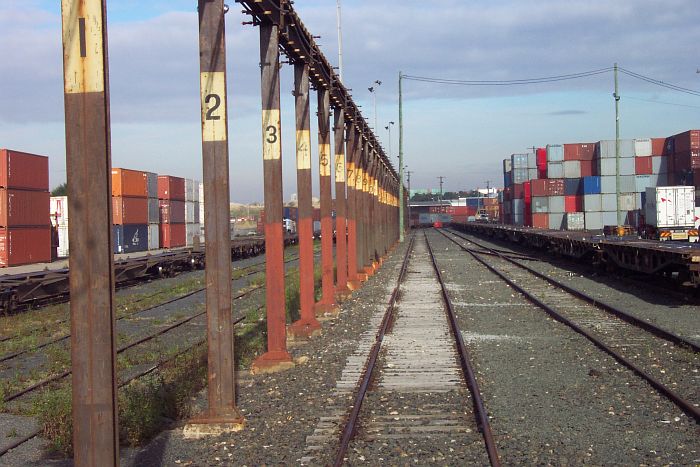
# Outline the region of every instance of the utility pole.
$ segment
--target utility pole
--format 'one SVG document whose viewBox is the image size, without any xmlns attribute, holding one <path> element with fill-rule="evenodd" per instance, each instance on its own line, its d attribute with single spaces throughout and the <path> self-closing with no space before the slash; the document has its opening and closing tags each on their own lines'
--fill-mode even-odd
<svg viewBox="0 0 700 467">
<path fill-rule="evenodd" d="M 616 127 L 616 146 L 615 150 L 616 164 L 616 206 L 618 234 L 621 226 L 620 215 L 620 140 L 620 127 L 619 104 L 620 98 L 618 86 L 618 66 L 616 62 L 614 65 L 614 92 L 613 96 L 615 101 Z"/>
<path fill-rule="evenodd" d="M 343 64 L 342 41 L 342 33 L 341 10 L 341 1 L 337 0 L 337 23 L 338 45 L 339 71 L 339 76 L 341 83 L 343 80 Z"/>
<path fill-rule="evenodd" d="M 407 179 L 408 199 L 408 213 L 409 225 L 410 227 L 411 212 L 410 203 L 411 193 L 410 195 L 411 191 L 410 185 L 411 186 L 410 182 L 413 171 L 407 170 L 409 171 L 406 171 L 407 175 Z"/>
<path fill-rule="evenodd" d="M 438 176 L 440 187 L 440 191 L 439 204 L 442 205 L 443 189 L 443 180 L 447 177 L 442 176 Z"/>
<path fill-rule="evenodd" d="M 399 70 L 399 220 L 398 218 L 399 226 L 399 241 L 404 242 L 404 209 L 403 170 L 403 124 L 402 101 L 402 72 Z"/>
</svg>

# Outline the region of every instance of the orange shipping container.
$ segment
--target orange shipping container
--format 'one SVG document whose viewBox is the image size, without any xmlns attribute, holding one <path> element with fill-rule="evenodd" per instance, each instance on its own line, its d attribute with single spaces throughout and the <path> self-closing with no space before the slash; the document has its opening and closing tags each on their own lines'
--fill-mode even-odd
<svg viewBox="0 0 700 467">
<path fill-rule="evenodd" d="M 536 228 L 545 229 L 549 228 L 549 213 L 532 213 L 532 227 Z"/>
<path fill-rule="evenodd" d="M 115 168 L 111 170 L 112 176 L 112 196 L 119 197 L 148 197 L 147 184 L 147 175 L 145 172 L 119 168 Z"/>
<path fill-rule="evenodd" d="M 48 226 L 44 227 L 16 228 L 7 229 L 0 227 L 0 267 L 5 267 L 36 263 L 47 262 L 51 262 L 51 229 Z"/>
<path fill-rule="evenodd" d="M 148 224 L 148 202 L 147 198 L 112 197 L 112 203 L 113 215 L 112 217 L 114 225 L 145 224 Z"/>
<path fill-rule="evenodd" d="M 49 211 L 50 207 L 50 193 L 47 191 L 38 191 L 20 190 L 0 188 L 0 227 L 36 226 L 47 227 L 50 223 Z"/>
<path fill-rule="evenodd" d="M 186 224 L 160 224 L 159 231 L 160 248 L 172 248 L 185 246 L 186 242 Z"/>
</svg>

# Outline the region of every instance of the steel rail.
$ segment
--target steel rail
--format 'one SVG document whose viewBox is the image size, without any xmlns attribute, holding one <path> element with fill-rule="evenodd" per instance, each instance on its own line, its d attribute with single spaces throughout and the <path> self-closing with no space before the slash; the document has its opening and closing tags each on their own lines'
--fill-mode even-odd
<svg viewBox="0 0 700 467">
<path fill-rule="evenodd" d="M 394 306 L 398 296 L 400 285 L 402 283 L 406 273 L 411 252 L 413 248 L 414 236 L 412 236 L 407 246 L 406 251 L 399 274 L 396 285 L 392 293 L 382 321 L 364 367 L 364 370 L 358 384 L 359 385 L 350 414 L 348 416 L 340 439 L 340 443 L 333 466 L 338 467 L 342 466 L 346 452 L 355 433 L 360 412 L 362 405 L 374 372 L 384 336 L 392 320 Z"/>
<path fill-rule="evenodd" d="M 206 310 L 177 321 L 166 327 L 128 344 L 126 344 L 117 349 L 116 353 L 119 354 L 135 346 L 149 341 L 169 331 L 185 324 L 198 317 L 206 314 Z M 66 377 L 73 372 L 70 370 L 65 370 L 64 372 L 53 375 L 30 386 L 7 396 L 3 400 L 4 403 L 10 402 L 28 393 L 45 386 L 53 382 Z M 232 297 L 233 301 L 244 297 L 254 292 L 265 288 L 265 284 L 261 284 L 237 295 Z"/>
<path fill-rule="evenodd" d="M 487 410 L 484 403 L 476 376 L 476 373 L 471 363 L 471 358 L 463 339 L 457 320 L 450 296 L 447 291 L 446 286 L 430 243 L 424 230 L 425 238 L 433 267 L 441 287 L 441 291 L 446 311 L 459 356 L 461 366 L 463 374 L 471 395 L 477 418 L 477 425 L 482 434 L 491 465 L 497 467 L 501 465 L 497 447 L 490 425 Z"/>
<path fill-rule="evenodd" d="M 685 399 L 662 383 L 606 344 L 600 339 L 573 321 L 560 314 L 553 308 L 543 302 L 510 279 L 504 274 L 478 256 L 479 254 L 472 251 L 444 233 L 440 233 L 459 247 L 517 291 L 556 320 L 564 324 L 583 336 L 596 346 L 643 379 L 664 396 L 669 399 L 685 412 L 694 418 L 696 422 L 700 422 L 700 409 Z"/>
<path fill-rule="evenodd" d="M 190 351 L 196 347 L 206 342 L 206 338 L 201 338 L 193 344 L 159 361 L 147 369 L 140 372 L 122 381 L 118 384 L 118 388 L 122 388 L 133 381 L 141 378 L 156 371 L 164 365 L 171 362 L 180 356 Z M 17 440 L 4 448 L 0 449 L 0 457 L 41 434 L 43 430 L 40 427 L 24 437 Z M 243 315 L 233 320 L 234 327 L 246 319 L 246 315 Z M 259 310 L 264 307 L 261 305 L 255 311 Z"/>
<path fill-rule="evenodd" d="M 555 279 L 549 277 L 525 265 L 503 255 L 497 254 L 495 255 L 520 268 L 525 270 L 542 279 L 554 286 L 560 288 L 582 300 L 627 322 L 656 336 L 682 347 L 687 347 L 697 353 L 700 352 L 700 345 L 693 342 L 688 339 L 647 321 L 630 314 L 623 310 L 599 300 L 579 290 L 565 284 Z M 472 243 L 480 248 L 492 251 L 496 251 L 457 232 L 449 230 L 450 233 L 464 240 Z"/>
<path fill-rule="evenodd" d="M 206 290 L 206 287 L 203 287 L 166 301 L 138 311 L 116 318 L 116 322 L 124 319 L 128 319 L 159 307 L 164 306 L 189 297 Z M 0 363 L 10 360 L 29 352 L 33 352 L 40 349 L 64 340 L 69 338 L 71 334 L 65 334 L 61 336 L 37 345 L 36 347 L 21 350 L 13 353 L 0 356 Z M 242 275 L 232 279 L 232 281 L 239 280 L 252 275 L 264 272 L 264 270 L 257 270 L 255 271 L 250 271 Z M 261 262 L 241 268 L 237 269 L 239 271 L 249 269 L 265 263 Z M 130 303 L 137 303 L 144 300 L 159 295 L 156 293 Z M 299 259 L 298 256 L 286 260 L 285 264 L 293 262 Z M 53 323 L 56 324 L 62 324 L 68 321 L 67 319 Z M 15 335 L 6 340 L 17 338 L 22 336 Z"/>
</svg>

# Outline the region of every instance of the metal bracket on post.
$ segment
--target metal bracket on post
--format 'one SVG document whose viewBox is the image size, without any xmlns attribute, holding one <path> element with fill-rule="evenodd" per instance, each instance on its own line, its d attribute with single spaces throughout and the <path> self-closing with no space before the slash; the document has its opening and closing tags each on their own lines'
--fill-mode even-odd
<svg viewBox="0 0 700 467">
<path fill-rule="evenodd" d="M 205 277 L 207 286 L 206 295 L 208 358 L 208 407 L 206 411 L 193 419 L 186 425 L 183 433 L 186 438 L 197 438 L 241 430 L 245 421 L 235 404 L 234 332 L 232 318 L 232 292 L 231 277 L 229 167 L 227 115 L 225 25 L 223 0 L 199 0 L 198 8 L 199 18 L 200 86 L 204 200 L 206 216 L 205 225 L 207 240 L 205 245 L 206 261 Z"/>
<path fill-rule="evenodd" d="M 73 445 L 75 466 L 119 466 L 118 418 L 115 350 L 116 346 L 114 300 L 112 226 L 110 125 L 106 17 L 105 0 L 62 0 L 62 27 L 67 176 L 69 208 L 71 213 L 69 232 L 71 247 L 70 287 Z"/>
</svg>

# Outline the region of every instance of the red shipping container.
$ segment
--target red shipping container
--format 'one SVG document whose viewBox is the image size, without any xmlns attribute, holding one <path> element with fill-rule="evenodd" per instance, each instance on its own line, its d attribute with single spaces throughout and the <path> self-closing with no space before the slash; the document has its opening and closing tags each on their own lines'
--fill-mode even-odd
<svg viewBox="0 0 700 467">
<path fill-rule="evenodd" d="M 524 184 L 520 183 L 522 184 L 514 184 L 512 193 L 513 199 L 523 199 L 524 197 Z"/>
<path fill-rule="evenodd" d="M 112 208 L 113 210 L 112 221 L 114 225 L 148 224 L 148 198 L 112 197 Z"/>
<path fill-rule="evenodd" d="M 530 180 L 531 188 L 531 195 L 537 197 L 548 196 L 548 181 L 545 177 L 540 179 Z"/>
<path fill-rule="evenodd" d="M 49 191 L 48 161 L 48 157 L 5 149 L 0 149 L 0 187 L 30 190 L 45 191 Z"/>
<path fill-rule="evenodd" d="M 546 148 L 537 148 L 536 151 L 536 164 L 538 168 L 546 168 L 547 163 L 547 159 Z"/>
<path fill-rule="evenodd" d="M 564 161 L 583 160 L 593 160 L 594 156 L 595 148 L 595 143 L 578 143 L 574 144 L 564 144 Z"/>
<path fill-rule="evenodd" d="M 47 262 L 51 262 L 51 229 L 48 226 L 44 227 L 14 228 L 9 229 L 0 228 L 0 267 L 5 267 L 36 263 Z"/>
<path fill-rule="evenodd" d="M 547 229 L 549 228 L 549 214 L 545 213 L 532 213 L 532 225 L 534 228 Z"/>
<path fill-rule="evenodd" d="M 547 171 L 546 167 L 542 168 L 539 168 L 538 166 L 537 172 L 538 170 L 537 175 L 538 179 L 546 179 L 547 177 Z"/>
<path fill-rule="evenodd" d="M 468 206 L 457 206 L 453 207 L 453 215 L 460 216 L 462 216 L 467 215 L 469 208 Z"/>
<path fill-rule="evenodd" d="M 583 196 L 565 196 L 565 212 L 567 213 L 580 212 L 584 212 L 583 205 Z"/>
<path fill-rule="evenodd" d="M 159 231 L 160 236 L 159 241 L 161 248 L 173 248 L 185 246 L 186 242 L 186 228 L 185 224 L 160 224 Z"/>
<path fill-rule="evenodd" d="M 674 136 L 674 153 L 682 153 L 692 151 L 697 152 L 700 148 L 700 130 L 691 130 L 678 134 Z"/>
<path fill-rule="evenodd" d="M 0 188 L 0 227 L 40 226 L 45 227 L 50 224 L 50 193 L 47 191 L 38 191 L 20 190 Z"/>
<path fill-rule="evenodd" d="M 505 202 L 506 201 L 510 201 L 512 198 L 512 192 L 511 187 L 505 187 L 503 192 L 504 194 L 503 198 Z"/>
<path fill-rule="evenodd" d="M 523 197 L 525 201 L 526 206 L 530 204 L 532 198 L 531 185 L 531 181 L 530 181 L 523 183 L 523 189 L 524 195 Z"/>
<path fill-rule="evenodd" d="M 547 196 L 564 196 L 565 192 L 565 184 L 563 179 L 547 179 Z"/>
<path fill-rule="evenodd" d="M 185 199 L 185 182 L 184 178 L 158 175 L 158 199 L 168 199 L 184 201 Z"/>
<path fill-rule="evenodd" d="M 111 169 L 112 191 L 112 196 L 117 197 L 141 197 L 148 198 L 147 181 L 147 175 L 145 172 L 133 170 L 117 168 Z"/>
<path fill-rule="evenodd" d="M 181 224 L 185 223 L 185 202 L 178 200 L 159 200 L 160 212 L 160 222 L 164 224 Z M 264 224 L 264 215 L 261 211 L 261 218 Z"/>
<path fill-rule="evenodd" d="M 661 156 L 666 155 L 664 151 L 665 141 L 666 143 L 666 138 L 653 138 L 651 139 L 652 143 L 652 156 Z"/>
<path fill-rule="evenodd" d="M 635 175 L 646 175 L 653 174 L 652 157 L 636 157 L 635 160 Z"/>
<path fill-rule="evenodd" d="M 580 172 L 581 177 L 597 175 L 597 164 L 592 160 L 580 160 Z"/>
</svg>

